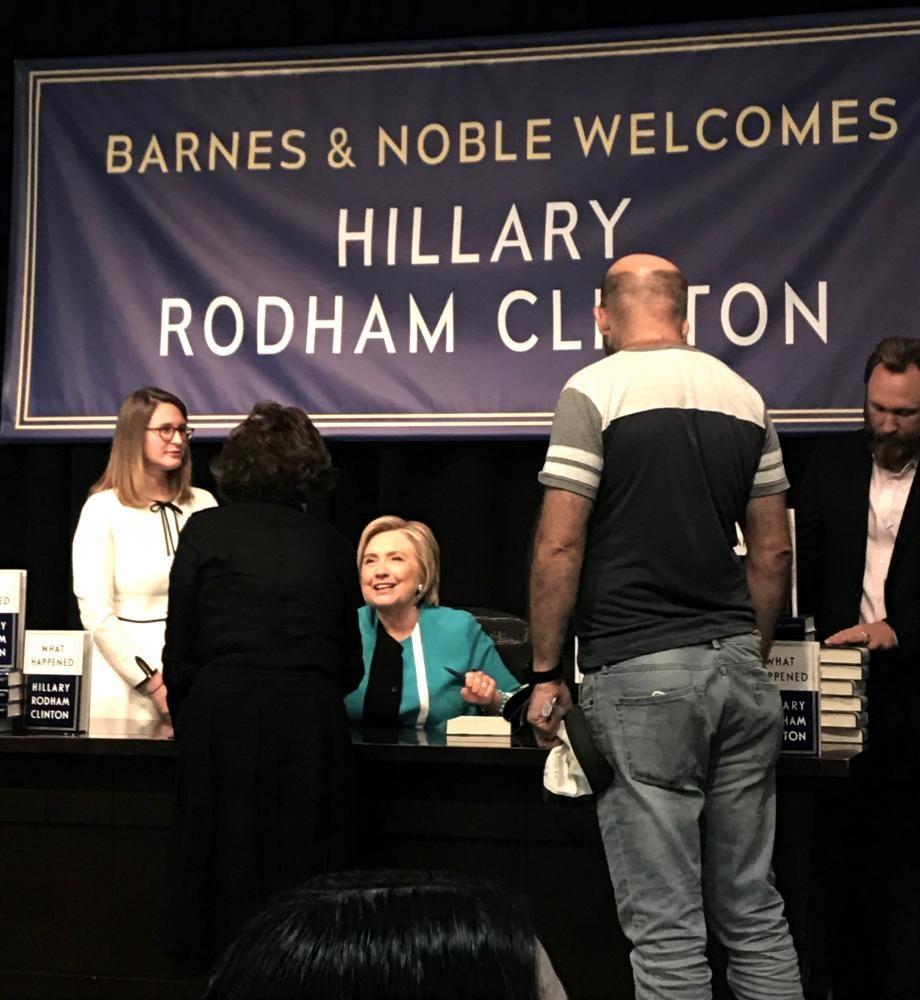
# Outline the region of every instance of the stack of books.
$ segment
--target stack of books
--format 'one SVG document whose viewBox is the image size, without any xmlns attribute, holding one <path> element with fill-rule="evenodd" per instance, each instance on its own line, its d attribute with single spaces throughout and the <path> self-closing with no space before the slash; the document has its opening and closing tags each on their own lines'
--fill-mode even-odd
<svg viewBox="0 0 920 1000">
<path fill-rule="evenodd" d="M 23 713 L 23 690 L 22 653 L 24 632 L 27 571 L 0 569 L 0 733 L 10 731 L 15 727 Z"/>
<path fill-rule="evenodd" d="M 0 733 L 12 731 L 16 720 L 22 715 L 23 705 L 23 674 L 21 670 L 11 669 L 7 667 L 0 667 Z"/>
<path fill-rule="evenodd" d="M 822 647 L 820 651 L 820 694 L 821 743 L 825 746 L 844 744 L 865 745 L 868 723 L 868 716 L 865 687 L 869 666 L 869 650 L 859 647 Z"/>
</svg>

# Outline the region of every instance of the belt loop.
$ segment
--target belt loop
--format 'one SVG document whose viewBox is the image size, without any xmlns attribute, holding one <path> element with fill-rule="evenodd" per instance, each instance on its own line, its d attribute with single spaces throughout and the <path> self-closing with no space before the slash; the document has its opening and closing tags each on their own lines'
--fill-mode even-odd
<svg viewBox="0 0 920 1000">
<path fill-rule="evenodd" d="M 719 651 L 722 647 L 722 642 L 718 639 L 712 639 L 711 642 L 712 648 Z"/>
</svg>

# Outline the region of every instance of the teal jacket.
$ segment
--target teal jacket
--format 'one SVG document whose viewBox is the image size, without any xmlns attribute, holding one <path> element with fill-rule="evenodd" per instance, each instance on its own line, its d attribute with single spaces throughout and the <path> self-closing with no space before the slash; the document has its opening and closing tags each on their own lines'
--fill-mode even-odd
<svg viewBox="0 0 920 1000">
<path fill-rule="evenodd" d="M 478 714 L 478 709 L 464 701 L 460 693 L 463 684 L 443 668 L 448 667 L 459 671 L 480 670 L 494 678 L 500 691 L 513 692 L 521 686 L 505 666 L 492 641 L 473 616 L 464 611 L 445 607 L 424 606 L 420 609 L 418 625 L 412 635 L 403 641 L 403 685 L 400 709 L 400 725 L 414 727 L 443 725 L 450 718 L 462 715 Z M 376 643 L 377 614 L 370 606 L 366 605 L 358 610 L 365 674 L 358 688 L 344 699 L 350 720 L 361 722 L 369 671 Z M 416 665 L 420 646 L 422 664 Z"/>
</svg>

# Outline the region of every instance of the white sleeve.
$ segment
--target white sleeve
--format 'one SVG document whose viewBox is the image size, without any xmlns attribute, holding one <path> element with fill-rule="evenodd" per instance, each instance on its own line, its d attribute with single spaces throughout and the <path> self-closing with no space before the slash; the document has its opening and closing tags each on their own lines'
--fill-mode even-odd
<svg viewBox="0 0 920 1000">
<path fill-rule="evenodd" d="M 218 506 L 216 498 L 208 491 L 197 487 L 192 488 L 194 499 L 194 511 L 196 512 Z"/>
<path fill-rule="evenodd" d="M 73 581 L 83 627 L 92 632 L 94 643 L 109 664 L 132 687 L 144 678 L 134 660 L 135 644 L 114 612 L 114 542 L 109 504 L 98 494 L 88 499 L 82 510 L 72 544 Z"/>
</svg>

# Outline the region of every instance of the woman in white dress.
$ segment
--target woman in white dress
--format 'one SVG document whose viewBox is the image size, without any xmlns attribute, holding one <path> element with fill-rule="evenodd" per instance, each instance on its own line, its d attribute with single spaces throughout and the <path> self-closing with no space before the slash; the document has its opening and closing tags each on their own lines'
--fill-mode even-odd
<svg viewBox="0 0 920 1000">
<path fill-rule="evenodd" d="M 72 544 L 74 588 L 83 626 L 93 634 L 94 652 L 90 682 L 92 720 L 109 719 L 169 722 L 160 666 L 167 608 L 168 578 L 180 530 L 195 511 L 216 506 L 215 498 L 207 491 L 191 487 L 191 462 L 188 441 L 191 434 L 186 407 L 178 397 L 152 386 L 130 393 L 120 407 L 109 462 L 101 478 L 94 484 L 82 510 Z M 156 673 L 148 678 L 138 657 Z"/>
</svg>

